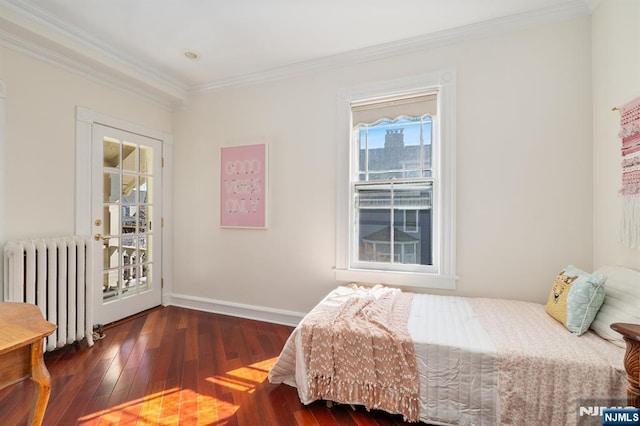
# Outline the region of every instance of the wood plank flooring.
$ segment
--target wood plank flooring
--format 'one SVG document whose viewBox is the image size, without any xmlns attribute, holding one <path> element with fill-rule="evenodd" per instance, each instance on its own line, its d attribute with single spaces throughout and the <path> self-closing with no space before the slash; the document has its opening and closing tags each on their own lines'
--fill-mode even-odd
<svg viewBox="0 0 640 426">
<path fill-rule="evenodd" d="M 44 421 L 45 425 L 231 425 L 245 426 L 268 425 L 358 425 L 365 426 L 405 424 L 400 416 L 342 405 L 329 408 L 322 401 L 305 406 L 299 402 L 296 389 L 285 385 L 273 385 L 268 382 L 267 373 L 276 360 L 292 328 L 284 326 L 175 307 L 161 307 L 105 328 L 105 337 L 90 348 L 83 342 L 44 355 L 52 379 L 52 392 Z M 0 391 L 0 425 L 26 425 L 28 412 L 33 394 L 33 385 L 28 381 Z"/>
</svg>

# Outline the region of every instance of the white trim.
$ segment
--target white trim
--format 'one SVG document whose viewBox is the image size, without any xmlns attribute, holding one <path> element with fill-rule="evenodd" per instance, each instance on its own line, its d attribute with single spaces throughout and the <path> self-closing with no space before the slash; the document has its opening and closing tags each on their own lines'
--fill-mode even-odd
<svg viewBox="0 0 640 426">
<path fill-rule="evenodd" d="M 75 234 L 80 235 L 93 235 L 93 231 L 91 214 L 92 190 L 91 185 L 92 177 L 91 173 L 93 125 L 98 124 L 136 134 L 157 140 L 162 143 L 162 156 L 164 160 L 164 166 L 162 170 L 162 195 L 161 208 L 164 225 L 162 231 L 162 279 L 164 285 L 162 291 L 162 305 L 168 305 L 166 294 L 171 294 L 173 272 L 172 263 L 173 255 L 172 228 L 172 211 L 173 175 L 172 171 L 173 159 L 173 140 L 171 134 L 142 126 L 131 122 L 96 112 L 81 106 L 76 106 L 76 147 L 75 166 L 76 176 L 75 189 Z"/>
<path fill-rule="evenodd" d="M 92 235 L 91 220 L 91 196 L 92 192 L 91 183 L 92 179 L 91 174 L 91 148 L 93 117 L 93 111 L 82 107 L 76 107 L 76 132 L 75 161 L 75 172 L 76 176 L 75 185 L 75 229 L 74 233 L 77 235 Z"/>
<path fill-rule="evenodd" d="M 130 78 L 126 79 L 121 75 L 117 75 L 104 68 L 97 68 L 91 64 L 85 63 L 85 58 L 73 58 L 67 53 L 60 53 L 2 30 L 0 30 L 0 45 L 58 67 L 78 76 L 105 86 L 112 89 L 119 90 L 148 102 L 155 104 L 167 110 L 173 110 L 182 105 L 186 98 L 186 94 L 177 93 L 168 95 L 166 90 L 151 88 L 139 78 Z"/>
<path fill-rule="evenodd" d="M 337 102 L 337 173 L 336 206 L 336 280 L 341 281 L 355 281 L 424 288 L 455 289 L 456 275 L 456 234 L 455 230 L 456 216 L 456 171 L 455 167 L 456 153 L 455 114 L 456 84 L 456 71 L 452 69 L 446 69 L 427 74 L 351 87 L 339 90 Z M 402 94 L 422 92 L 435 89 L 438 93 L 438 122 L 434 122 L 434 131 L 439 132 L 442 143 L 434 146 L 441 151 L 434 151 L 432 160 L 440 162 L 435 169 L 439 171 L 439 193 L 434 195 L 435 205 L 440 207 L 433 210 L 434 242 L 434 265 L 435 273 L 417 272 L 366 271 L 356 267 L 350 259 L 350 252 L 353 243 L 350 226 L 354 222 L 350 178 L 357 147 L 352 143 L 351 102 Z"/>
<path fill-rule="evenodd" d="M 123 55 L 121 51 L 74 27 L 70 26 L 50 15 L 38 7 L 25 0 L 0 0 L 0 20 L 8 23 L 7 28 L 16 28 L 8 31 L 0 31 L 0 42 L 5 46 L 36 57 L 46 62 L 60 66 L 69 71 L 91 80 L 100 82 L 114 88 L 138 95 L 167 107 L 183 102 L 187 95 L 187 85 L 154 68 L 134 57 Z"/>
<path fill-rule="evenodd" d="M 457 277 L 440 275 L 390 271 L 383 271 L 348 269 L 335 269 L 335 279 L 341 283 L 360 282 L 383 284 L 399 287 L 405 287 L 414 290 L 417 288 L 441 289 L 448 290 L 455 289 Z"/>
<path fill-rule="evenodd" d="M 173 192 L 173 140 L 171 134 L 164 134 L 162 154 L 163 158 L 162 187 L 162 219 L 163 223 L 162 232 L 162 277 L 163 287 L 162 292 L 163 296 L 162 301 L 163 305 L 167 305 L 164 295 L 172 293 L 173 273 L 172 263 L 173 255 L 173 241 L 172 237 L 173 233 L 173 212 L 172 208 L 173 204 L 172 196 Z"/>
<path fill-rule="evenodd" d="M 19 26 L 22 37 L 0 30 L 0 42 L 7 47 L 30 53 L 51 63 L 56 63 L 69 70 L 88 78 L 105 82 L 111 86 L 133 92 L 163 104 L 168 107 L 175 108 L 185 101 L 190 92 L 212 91 L 266 82 L 304 74 L 332 69 L 349 65 L 443 46 L 465 41 L 543 25 L 589 14 L 589 6 L 594 7 L 599 0 L 571 0 L 547 7 L 424 35 L 320 58 L 247 74 L 214 80 L 200 85 L 190 86 L 156 70 L 96 39 L 49 16 L 37 7 L 22 0 L 0 0 L 0 21 L 9 22 L 8 27 Z M 49 48 L 37 45 L 39 37 L 49 41 Z M 75 52 L 72 59 L 69 49 Z"/>
<path fill-rule="evenodd" d="M 86 108 L 78 107 L 78 108 L 83 110 L 84 118 L 91 120 L 91 123 L 101 124 L 106 126 L 158 140 L 164 143 L 164 139 L 169 135 L 165 132 L 153 129 L 125 120 L 92 111 Z"/>
<path fill-rule="evenodd" d="M 200 297 L 181 294 L 168 294 L 166 299 L 167 305 L 182 307 L 202 311 L 267 322 L 291 326 L 296 327 L 304 316 L 304 313 L 270 308 L 258 306 L 224 301 Z"/>
<path fill-rule="evenodd" d="M 561 21 L 581 16 L 587 16 L 589 12 L 584 0 L 570 0 L 564 3 L 508 16 L 484 21 L 424 35 L 386 43 L 311 60 L 287 65 L 257 72 L 213 81 L 192 87 L 191 92 L 213 91 L 229 88 L 261 83 L 316 72 L 324 71 L 346 66 L 440 47 L 478 38 L 499 35 L 511 31 L 521 30 Z"/>
</svg>

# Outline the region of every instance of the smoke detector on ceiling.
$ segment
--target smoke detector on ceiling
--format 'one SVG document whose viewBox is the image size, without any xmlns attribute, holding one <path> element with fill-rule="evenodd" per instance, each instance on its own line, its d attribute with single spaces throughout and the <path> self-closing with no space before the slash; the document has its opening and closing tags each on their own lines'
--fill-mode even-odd
<svg viewBox="0 0 640 426">
<path fill-rule="evenodd" d="M 192 50 L 186 49 L 182 51 L 184 52 L 183 53 L 184 57 L 190 60 L 198 60 L 200 57 L 200 55 L 196 52 Z"/>
</svg>

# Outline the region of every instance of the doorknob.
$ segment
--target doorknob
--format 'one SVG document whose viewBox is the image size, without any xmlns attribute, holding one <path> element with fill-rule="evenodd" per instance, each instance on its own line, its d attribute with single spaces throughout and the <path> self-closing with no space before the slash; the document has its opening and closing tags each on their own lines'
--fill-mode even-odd
<svg viewBox="0 0 640 426">
<path fill-rule="evenodd" d="M 94 235 L 94 239 L 97 241 L 100 241 L 105 239 L 105 237 L 100 233 L 98 233 Z"/>
</svg>

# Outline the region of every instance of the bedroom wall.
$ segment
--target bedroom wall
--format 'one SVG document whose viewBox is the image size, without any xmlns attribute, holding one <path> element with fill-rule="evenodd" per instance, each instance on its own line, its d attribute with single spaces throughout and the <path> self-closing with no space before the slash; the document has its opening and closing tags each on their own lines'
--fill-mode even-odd
<svg viewBox="0 0 640 426">
<path fill-rule="evenodd" d="M 621 141 L 617 136 L 620 126 L 620 114 L 616 111 L 611 111 L 612 107 L 623 105 L 640 95 L 640 2 L 633 0 L 603 0 L 592 14 L 593 74 L 594 191 L 594 239 L 593 252 L 595 268 L 604 265 L 620 265 L 640 270 L 640 252 L 624 247 L 619 241 L 619 236 L 622 202 L 618 192 L 621 186 Z"/>
<path fill-rule="evenodd" d="M 4 47 L 0 47 L 0 79 L 6 84 L 6 97 L 5 162 L 4 177 L 6 185 L 4 197 L 0 202 L 4 207 L 4 236 L 7 240 L 45 235 L 69 234 L 74 232 L 75 151 L 75 106 L 82 106 L 98 112 L 162 131 L 171 131 L 171 111 L 120 90 L 100 84 L 59 67 Z"/>
<path fill-rule="evenodd" d="M 588 270 L 592 267 L 593 230 L 592 225 L 592 141 L 591 118 L 591 72 L 590 17 L 585 17 L 543 27 L 494 36 L 357 65 L 238 88 L 194 95 L 184 110 L 174 113 L 174 293 L 211 301 L 222 301 L 305 313 L 336 284 L 332 268 L 335 262 L 336 100 L 338 88 L 424 73 L 452 66 L 457 69 L 457 241 L 459 282 L 455 295 L 494 296 L 544 302 L 551 283 L 560 268 L 569 263 Z M 256 142 L 269 143 L 271 226 L 266 230 L 219 229 L 219 147 Z"/>
</svg>

